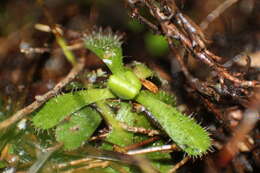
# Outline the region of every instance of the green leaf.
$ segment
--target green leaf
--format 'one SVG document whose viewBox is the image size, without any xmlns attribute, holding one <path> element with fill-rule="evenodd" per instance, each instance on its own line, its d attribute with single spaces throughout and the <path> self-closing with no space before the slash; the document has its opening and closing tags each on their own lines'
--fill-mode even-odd
<svg viewBox="0 0 260 173">
<path fill-rule="evenodd" d="M 121 44 L 122 45 L 121 41 L 121 37 L 120 35 L 112 34 L 110 30 L 107 34 L 103 31 L 98 31 L 100 32 L 93 32 L 92 34 L 88 35 L 84 38 L 86 48 L 90 49 L 90 50 L 103 60 L 103 61 L 109 68 L 114 74 L 123 72 L 125 69 L 122 61 L 123 59 Z"/>
<path fill-rule="evenodd" d="M 97 111 L 89 107 L 86 107 L 72 114 L 71 118 L 67 121 L 59 125 L 56 129 L 56 140 L 64 144 L 64 149 L 68 150 L 72 150 L 77 148 L 81 146 L 84 141 L 89 139 L 101 122 L 102 119 Z"/>
<path fill-rule="evenodd" d="M 47 129 L 51 128 L 55 126 L 67 116 L 77 111 L 83 107 L 85 106 L 101 100 L 109 99 L 110 98 L 114 98 L 114 95 L 108 90 L 110 89 L 91 89 L 87 90 L 79 91 L 76 92 L 64 94 L 58 96 L 49 100 L 39 111 L 35 113 L 35 115 L 32 120 L 33 124 L 36 128 Z"/>
<path fill-rule="evenodd" d="M 133 133 L 125 131 L 121 126 L 120 123 L 121 122 L 117 119 L 115 114 L 105 102 L 101 101 L 102 102 L 97 102 L 97 106 L 99 110 L 102 114 L 107 123 L 112 127 L 112 129 L 110 133 L 108 135 L 106 139 L 106 141 L 107 141 L 120 146 L 123 147 L 132 144 Z M 103 145 L 102 149 L 108 149 L 110 148 L 109 145 Z M 123 119 L 122 119 L 120 120 L 125 120 Z"/>
<path fill-rule="evenodd" d="M 146 94 L 167 104 L 174 106 L 176 106 L 176 100 L 175 96 L 165 91 L 161 90 L 158 90 L 160 91 L 156 93 L 146 92 Z"/>
<path fill-rule="evenodd" d="M 5 161 L 1 160 L 0 161 L 0 169 L 2 169 L 8 166 L 8 165 Z"/>
<path fill-rule="evenodd" d="M 151 161 L 152 166 L 158 170 L 162 173 L 167 172 L 172 168 L 171 157 L 169 153 L 158 152 L 154 152 L 152 153 L 148 153 L 143 156 L 145 157 Z M 154 128 L 153 128 L 148 118 L 145 114 L 141 113 L 138 114 L 131 111 L 131 105 L 126 103 L 123 104 L 127 104 L 126 111 L 129 111 L 129 113 L 125 114 L 127 117 L 132 117 L 133 120 L 130 122 L 132 122 L 134 127 L 141 127 L 147 129 L 156 129 Z M 148 139 L 148 136 L 139 134 L 134 134 L 133 144 L 134 143 L 138 143 L 147 139 Z M 161 140 L 159 140 L 145 147 L 155 146 L 162 145 L 165 143 Z M 136 173 L 137 171 L 136 172 L 133 168 L 132 172 Z M 128 124 L 129 126 L 132 124 Z M 124 108 L 123 110 L 120 111 L 124 111 Z"/>
<path fill-rule="evenodd" d="M 122 102 L 120 104 L 120 108 L 117 113 L 116 115 L 116 119 L 128 125 L 129 126 L 134 126 L 136 120 L 137 122 L 137 119 L 136 119 L 138 115 L 130 110 L 132 110 L 132 108 L 131 104 Z"/>
<path fill-rule="evenodd" d="M 211 141 L 208 134 L 206 130 L 205 130 L 192 119 L 186 116 L 179 111 L 175 108 L 153 97 L 151 97 L 149 93 L 143 91 L 137 96 L 136 101 L 143 105 L 147 110 L 151 112 L 158 121 L 162 127 L 177 145 L 187 153 L 192 156 L 200 156 L 204 154 L 208 150 L 211 145 Z"/>
</svg>

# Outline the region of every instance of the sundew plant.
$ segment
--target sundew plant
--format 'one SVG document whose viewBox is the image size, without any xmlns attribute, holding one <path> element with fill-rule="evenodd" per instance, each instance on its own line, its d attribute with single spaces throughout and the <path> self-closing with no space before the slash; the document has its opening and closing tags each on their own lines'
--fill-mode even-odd
<svg viewBox="0 0 260 173">
<path fill-rule="evenodd" d="M 129 127 L 138 127 L 148 129 L 155 129 L 160 131 L 175 144 L 185 153 L 192 158 L 203 156 L 208 151 L 211 146 L 211 140 L 207 131 L 202 127 L 192 118 L 179 111 L 176 107 L 175 96 L 159 88 L 159 91 L 151 91 L 142 86 L 142 81 L 157 77 L 152 70 L 142 63 L 135 62 L 130 66 L 125 66 L 123 62 L 123 56 L 121 36 L 111 32 L 99 31 L 85 36 L 83 40 L 86 48 L 98 56 L 106 65 L 111 73 L 106 79 L 103 79 L 102 85 L 89 85 L 77 90 L 61 94 L 50 100 L 36 112 L 33 115 L 32 122 L 35 128 L 39 130 L 54 130 L 56 140 L 63 145 L 63 149 L 67 151 L 71 151 L 76 149 L 85 145 L 92 145 L 103 150 L 115 150 L 115 146 L 121 148 L 120 152 L 125 153 L 124 147 L 146 140 L 147 136 L 134 133 L 126 130 L 122 125 L 123 124 Z M 170 153 L 151 153 L 145 155 L 155 168 L 162 172 L 165 172 L 170 169 L 170 164 L 160 162 L 160 160 L 171 159 Z M 92 144 L 88 141 L 101 126 L 107 126 L 109 130 L 108 133 L 98 146 Z M 158 146 L 166 144 L 164 140 L 159 140 L 149 145 L 154 146 Z M 131 166 L 125 165 L 127 172 L 136 172 Z M 141 110 L 134 109 L 134 104 L 142 108 Z M 111 168 L 110 171 L 117 171 Z"/>
</svg>

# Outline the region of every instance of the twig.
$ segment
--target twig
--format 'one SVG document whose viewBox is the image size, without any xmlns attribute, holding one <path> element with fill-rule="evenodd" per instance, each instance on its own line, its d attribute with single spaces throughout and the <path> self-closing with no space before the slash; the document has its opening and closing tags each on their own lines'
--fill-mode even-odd
<svg viewBox="0 0 260 173">
<path fill-rule="evenodd" d="M 189 157 L 185 157 L 185 158 L 176 164 L 168 173 L 173 173 L 187 162 L 190 158 Z"/>
<path fill-rule="evenodd" d="M 29 54 L 37 53 L 42 54 L 46 52 L 50 52 L 52 50 L 49 48 L 37 48 L 28 47 L 24 48 L 20 48 L 20 52 L 28 55 Z"/>
<path fill-rule="evenodd" d="M 89 140 L 89 141 L 100 140 L 106 138 L 108 136 L 109 132 L 95 136 L 92 136 Z"/>
<path fill-rule="evenodd" d="M 63 32 L 60 27 L 58 27 L 57 23 L 56 25 L 53 18 L 49 10 L 44 1 L 37 1 L 42 8 L 43 10 L 43 12 L 47 20 L 50 25 L 50 29 L 55 36 L 56 40 L 56 41 L 63 51 L 64 54 L 67 60 L 74 66 L 77 64 L 76 59 L 73 53 L 69 50 L 67 46 L 67 42 L 65 38 L 61 35 L 63 35 Z"/>
<path fill-rule="evenodd" d="M 157 32 L 159 31 L 158 26 L 157 26 L 145 18 L 140 14 L 138 9 L 131 6 L 128 7 L 131 8 L 132 11 L 131 16 L 131 17 L 136 18 L 141 22 L 144 24 L 145 24 L 155 31 Z"/>
<path fill-rule="evenodd" d="M 65 78 L 61 81 L 51 90 L 45 94 L 40 96 L 36 96 L 35 98 L 36 100 L 32 103 L 26 107 L 20 110 L 14 114 L 9 118 L 0 123 L 0 131 L 8 127 L 21 119 L 27 115 L 31 113 L 38 108 L 47 101 L 51 98 L 55 96 L 61 89 L 75 78 L 84 67 L 85 61 L 85 59 L 84 58 L 80 58 L 78 62 L 75 66 Z"/>
<path fill-rule="evenodd" d="M 239 145 L 237 145 L 241 142 L 243 142 L 246 136 L 255 126 L 259 119 L 258 111 L 256 109 L 252 109 L 248 108 L 244 113 L 244 118 L 241 123 L 235 130 L 233 134 L 233 136 L 229 141 L 229 142 L 225 144 L 225 145 L 220 151 L 218 154 L 217 160 L 217 165 L 221 167 L 225 167 L 234 157 L 239 151 Z"/>
<path fill-rule="evenodd" d="M 92 163 L 89 163 L 89 165 L 74 169 L 72 170 L 62 172 L 65 173 L 73 173 L 80 172 L 84 170 L 85 170 L 85 171 L 89 169 L 101 167 L 99 168 L 105 168 L 107 167 L 112 163 L 109 161 L 95 160 L 97 161 L 93 161 Z"/>
<path fill-rule="evenodd" d="M 158 146 L 141 149 L 133 150 L 127 152 L 126 154 L 131 155 L 145 154 L 148 153 L 155 152 L 170 151 L 176 150 L 178 149 L 177 145 L 173 144 L 174 145 L 168 145 Z"/>
<path fill-rule="evenodd" d="M 142 142 L 132 144 L 127 146 L 123 148 L 126 152 L 127 151 L 138 148 L 139 147 L 149 144 L 160 139 L 160 137 L 158 136 L 154 136 L 156 137 L 152 137 L 148 139 L 141 141 Z"/>
<path fill-rule="evenodd" d="M 67 162 L 58 164 L 56 167 L 59 169 L 63 169 L 67 167 L 77 166 L 78 165 L 83 164 L 87 164 L 85 163 L 95 160 L 91 158 L 81 158 L 83 159 L 74 160 Z"/>
<path fill-rule="evenodd" d="M 52 154 L 58 150 L 63 146 L 62 144 L 58 144 L 54 146 L 46 149 L 46 151 L 41 153 L 41 155 L 39 155 L 39 157 L 35 163 L 30 167 L 27 173 L 37 173 L 42 167 Z"/>
<path fill-rule="evenodd" d="M 34 27 L 36 29 L 43 32 L 53 32 L 52 28 L 48 25 L 42 24 L 38 23 L 40 24 L 35 24 Z M 57 27 L 56 26 L 56 30 L 60 33 L 61 33 L 61 36 L 63 34 L 63 30 L 61 28 Z"/>
<path fill-rule="evenodd" d="M 52 51 L 51 50 L 50 48 L 38 47 L 29 47 L 27 48 L 20 48 L 20 52 L 22 53 L 29 54 L 37 53 L 42 54 L 48 52 L 48 53 Z M 67 49 L 71 51 L 73 50 L 77 50 L 81 48 L 83 48 L 84 44 L 82 42 L 78 42 L 80 43 L 77 43 L 70 45 L 67 46 Z M 62 52 L 62 49 L 61 48 L 58 48 L 54 49 L 54 52 Z"/>
<path fill-rule="evenodd" d="M 140 127 L 136 127 L 128 126 L 128 125 L 124 123 L 120 123 L 121 127 L 126 130 L 130 132 L 136 133 L 147 134 L 149 136 L 153 136 L 158 135 L 161 133 L 157 130 L 149 129 L 147 129 Z"/>
<path fill-rule="evenodd" d="M 214 10 L 200 23 L 200 27 L 204 30 L 208 27 L 209 24 L 217 18 L 228 8 L 238 1 L 239 0 L 226 0 L 225 2 L 220 5 Z"/>
<path fill-rule="evenodd" d="M 91 163 L 87 166 L 82 168 L 85 169 L 89 169 L 99 167 L 104 168 L 108 166 L 109 166 L 110 162 L 108 161 L 96 161 L 95 163 Z"/>
<path fill-rule="evenodd" d="M 88 157 L 102 160 L 113 161 L 118 161 L 122 163 L 138 166 L 143 172 L 150 173 L 158 173 L 158 171 L 156 171 L 148 160 L 144 158 L 135 156 L 131 156 L 126 154 L 112 151 L 105 150 L 101 150 L 96 148 L 89 145 L 81 149 L 89 154 Z"/>
</svg>

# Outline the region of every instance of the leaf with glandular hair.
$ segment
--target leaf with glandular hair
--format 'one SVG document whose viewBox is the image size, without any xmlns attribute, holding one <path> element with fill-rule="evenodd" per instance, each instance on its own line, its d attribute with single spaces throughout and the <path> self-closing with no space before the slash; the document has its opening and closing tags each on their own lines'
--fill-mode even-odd
<svg viewBox="0 0 260 173">
<path fill-rule="evenodd" d="M 89 107 L 86 107 L 72 114 L 68 121 L 63 122 L 62 124 L 58 125 L 55 132 L 57 141 L 58 141 L 64 144 L 64 149 L 67 150 L 72 150 L 77 148 L 81 146 L 84 142 L 85 141 L 89 139 L 96 129 L 100 124 L 102 119 L 98 112 L 96 110 Z"/>
<path fill-rule="evenodd" d="M 149 92 L 143 91 L 137 96 L 136 101 L 143 105 L 149 112 L 151 112 L 154 117 L 165 131 L 178 146 L 191 156 L 200 156 L 206 153 L 208 149 L 209 149 L 211 145 L 211 141 L 208 132 L 195 122 L 195 120 L 183 114 L 175 108 L 155 98 L 150 96 Z"/>
<path fill-rule="evenodd" d="M 154 93 L 150 92 L 146 92 L 146 94 L 167 104 L 174 106 L 176 106 L 176 97 L 173 95 L 165 91 L 161 90 L 158 91 L 160 92 Z"/>
<path fill-rule="evenodd" d="M 109 89 L 88 89 L 90 90 L 85 90 L 74 92 L 63 94 L 51 99 L 41 107 L 39 111 L 35 113 L 35 115 L 32 120 L 33 124 L 36 128 L 44 129 L 48 129 L 53 127 L 57 125 L 59 123 L 67 116 L 77 111 L 83 107 L 101 100 L 109 99 L 110 98 L 114 98 L 114 96 L 110 91 Z"/>
<path fill-rule="evenodd" d="M 120 35 L 114 34 L 113 35 L 111 31 L 103 31 L 102 30 L 95 32 L 95 31 L 84 38 L 85 46 L 94 53 L 100 58 L 102 59 L 104 63 L 105 63 L 114 74 L 124 72 L 125 68 L 123 64 L 123 58 L 121 45 L 122 45 L 121 39 L 122 39 Z"/>
</svg>

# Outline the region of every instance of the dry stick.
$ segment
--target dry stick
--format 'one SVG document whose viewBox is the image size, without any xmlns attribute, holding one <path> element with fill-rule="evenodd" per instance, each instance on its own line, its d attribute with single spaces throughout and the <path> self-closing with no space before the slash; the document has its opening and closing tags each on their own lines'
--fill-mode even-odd
<svg viewBox="0 0 260 173">
<path fill-rule="evenodd" d="M 178 150 L 178 148 L 176 144 L 174 144 L 170 145 L 156 146 L 147 148 L 134 150 L 129 150 L 131 151 L 126 152 L 126 154 L 131 155 L 145 154 L 148 153 L 156 152 L 171 151 Z"/>
<path fill-rule="evenodd" d="M 199 78 L 195 78 L 192 74 L 191 75 L 184 63 L 183 58 L 180 54 L 179 50 L 176 49 L 174 45 L 170 36 L 166 36 L 168 42 L 173 55 L 175 55 L 175 57 L 177 60 L 180 66 L 181 70 L 193 88 L 197 89 L 199 92 L 203 93 L 207 93 L 207 88 L 208 88 L 206 84 L 198 79 Z M 167 32 L 167 26 L 166 28 L 163 24 L 162 26 L 162 30 L 165 32 Z"/>
<path fill-rule="evenodd" d="M 37 23 L 39 24 L 35 24 L 34 27 L 36 29 L 43 32 L 53 32 L 52 28 L 48 25 Z M 62 34 L 63 34 L 63 30 L 61 28 L 57 27 L 56 26 L 56 31 L 57 31 Z"/>
<path fill-rule="evenodd" d="M 84 170 L 85 170 L 85 171 L 89 169 L 101 167 L 99 168 L 105 168 L 109 166 L 111 162 L 109 161 L 104 161 L 98 160 L 92 163 L 89 163 L 89 165 L 78 168 L 76 168 L 72 170 L 66 171 L 62 171 L 62 173 L 73 173 L 80 172 Z"/>
<path fill-rule="evenodd" d="M 200 27 L 204 30 L 208 27 L 209 24 L 217 18 L 228 8 L 238 1 L 239 0 L 226 0 L 225 2 L 220 5 L 214 10 L 200 23 Z"/>
<path fill-rule="evenodd" d="M 136 18 L 141 22 L 144 24 L 145 24 L 151 28 L 155 31 L 157 31 L 158 33 L 159 30 L 157 26 L 148 20 L 140 14 L 138 9 L 136 8 L 131 7 L 133 6 L 129 6 L 130 10 L 131 8 L 132 14 L 131 12 L 131 17 Z"/>
<path fill-rule="evenodd" d="M 247 134 L 254 128 L 256 124 L 259 120 L 258 110 L 255 108 L 249 108 L 245 110 L 244 114 L 244 118 L 241 123 L 235 130 L 232 137 L 219 152 L 217 156 L 216 163 L 219 167 L 224 167 L 228 165 L 228 164 L 234 157 L 239 151 L 239 146 L 238 146 L 240 142 L 243 142 Z"/>
<path fill-rule="evenodd" d="M 36 100 L 32 103 L 26 107 L 20 110 L 14 114 L 9 118 L 0 123 L 0 131 L 8 127 L 21 119 L 27 115 L 31 113 L 38 108 L 47 101 L 51 98 L 55 96 L 61 89 L 75 78 L 84 67 L 85 60 L 84 58 L 80 58 L 78 63 L 77 63 L 66 77 L 56 85 L 53 89 L 49 91 L 45 94 L 40 96 L 36 96 L 35 98 Z"/>
<path fill-rule="evenodd" d="M 120 123 L 121 127 L 127 131 L 135 133 L 147 134 L 149 136 L 153 136 L 158 135 L 161 133 L 157 130 L 149 129 L 141 128 L 143 127 L 138 127 L 128 126 L 128 125 L 124 123 Z"/>
<path fill-rule="evenodd" d="M 152 137 L 148 139 L 141 141 L 142 142 L 132 144 L 127 146 L 123 148 L 126 152 L 127 151 L 138 148 L 139 147 L 149 144 L 160 139 L 160 137 L 158 136 L 154 136 L 156 137 Z"/>
<path fill-rule="evenodd" d="M 178 35 L 182 43 L 187 49 L 195 54 L 199 59 L 210 67 L 217 71 L 219 76 L 222 76 L 227 79 L 241 86 L 248 87 L 253 87 L 260 84 L 259 83 L 258 81 L 249 81 L 241 79 L 238 78 L 232 75 L 223 67 L 222 67 L 216 63 L 210 58 L 212 56 L 207 53 L 211 51 L 209 51 L 205 49 L 204 50 L 194 49 L 189 39 L 179 31 L 178 32 L 178 28 L 171 23 L 167 22 L 161 22 L 161 26 L 165 28 L 164 31 L 165 35 L 168 37 L 172 36 L 173 35 Z"/>
<path fill-rule="evenodd" d="M 187 162 L 190 158 L 189 157 L 185 157 L 184 159 L 179 162 L 170 170 L 169 171 L 168 173 L 173 173 Z"/>
<path fill-rule="evenodd" d="M 110 161 L 97 161 L 92 163 L 91 163 L 87 166 L 81 168 L 85 169 L 89 169 L 99 167 L 104 168 L 109 166 L 110 165 Z"/>
<path fill-rule="evenodd" d="M 27 48 L 21 48 L 20 51 L 21 53 L 30 54 L 36 53 L 43 54 L 41 53 L 51 52 L 51 49 L 50 48 L 38 47 L 32 48 L 34 47 L 31 47 Z M 84 44 L 83 42 L 78 42 L 80 43 L 76 43 L 72 45 L 68 45 L 67 48 L 67 49 L 71 51 L 73 50 L 77 50 L 83 48 Z M 61 48 L 58 48 L 54 49 L 54 52 L 62 52 L 62 49 Z"/>
<path fill-rule="evenodd" d="M 61 169 L 65 169 L 63 168 L 75 166 L 88 163 L 89 162 L 95 160 L 91 158 L 81 158 L 83 159 L 74 160 L 67 162 L 58 164 L 56 167 L 56 168 Z"/>
<path fill-rule="evenodd" d="M 92 136 L 88 141 L 100 140 L 106 138 L 108 136 L 109 132 L 95 136 Z"/>
<path fill-rule="evenodd" d="M 20 50 L 21 52 L 26 54 L 39 53 L 41 54 L 46 52 L 50 52 L 53 51 L 49 48 L 41 47 L 34 47 L 36 48 L 30 47 L 26 47 L 24 48 L 20 48 Z M 45 32 L 51 33 L 51 32 L 55 34 L 55 31 L 48 25 L 37 23 L 39 24 L 35 24 L 34 27 L 35 29 L 40 31 Z M 71 50 L 77 50 L 83 47 L 83 42 L 79 42 L 72 45 L 66 45 L 67 50 L 73 51 Z M 55 25 L 55 30 L 62 35 L 64 32 L 60 27 L 56 26 Z M 54 49 L 54 52 L 58 51 L 61 52 L 63 51 L 61 47 Z M 70 30 L 70 32 L 76 32 L 71 30 Z"/>
<path fill-rule="evenodd" d="M 88 157 L 97 159 L 102 160 L 118 161 L 125 164 L 138 166 L 143 172 L 150 173 L 158 173 L 158 171 L 156 171 L 148 160 L 144 158 L 135 156 L 131 156 L 126 154 L 112 151 L 105 150 L 101 150 L 92 146 L 88 145 L 83 148 L 82 149 L 84 153 L 85 151 L 89 154 Z"/>
<path fill-rule="evenodd" d="M 20 48 L 20 52 L 22 53 L 29 54 L 37 53 L 42 54 L 46 52 L 50 52 L 52 50 L 49 48 L 43 48 L 45 47 L 40 48 L 36 47 L 38 48 L 27 47 L 29 48 Z"/>
<path fill-rule="evenodd" d="M 59 144 L 61 143 L 57 144 L 54 146 L 46 149 L 45 151 L 41 153 L 37 159 L 37 161 L 31 166 L 27 172 L 28 173 L 37 173 L 42 167 L 50 157 L 53 153 L 60 149 L 63 145 L 64 144 Z"/>
</svg>

